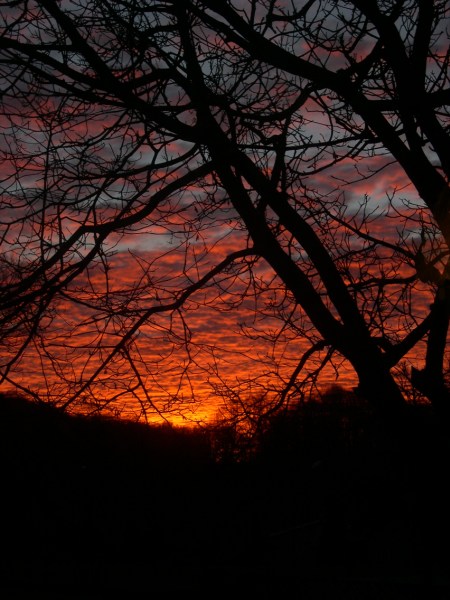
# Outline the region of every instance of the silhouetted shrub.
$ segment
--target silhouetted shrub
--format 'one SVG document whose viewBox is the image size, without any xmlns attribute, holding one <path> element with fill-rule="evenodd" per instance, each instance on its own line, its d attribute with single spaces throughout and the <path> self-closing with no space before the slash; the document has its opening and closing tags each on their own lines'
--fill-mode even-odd
<svg viewBox="0 0 450 600">
<path fill-rule="evenodd" d="M 347 450 L 360 441 L 363 436 L 370 426 L 372 417 L 372 411 L 366 402 L 355 394 L 337 386 L 333 386 L 321 396 L 299 404 L 287 410 L 281 411 L 271 419 L 270 423 L 259 439 L 257 455 L 260 459 L 285 463 L 310 463 L 326 457 L 337 451 L 343 451 Z"/>
</svg>

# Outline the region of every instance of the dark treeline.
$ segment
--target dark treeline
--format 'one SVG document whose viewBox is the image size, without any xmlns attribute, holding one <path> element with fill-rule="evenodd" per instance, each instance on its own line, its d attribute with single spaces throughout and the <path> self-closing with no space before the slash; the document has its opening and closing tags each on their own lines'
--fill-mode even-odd
<svg viewBox="0 0 450 600">
<path fill-rule="evenodd" d="M 128 596 L 154 592 L 165 598 L 188 592 L 200 597 L 229 597 L 238 586 L 250 598 L 289 598 L 294 587 L 302 598 L 358 599 L 445 598 L 450 590 L 447 574 L 448 554 L 441 546 L 450 532 L 444 470 L 448 448 L 438 434 L 426 406 L 413 407 L 411 419 L 420 421 L 422 438 L 413 439 L 411 431 L 395 440 L 382 435 L 366 405 L 348 403 L 334 393 L 317 402 L 307 403 L 296 411 L 275 417 L 252 452 L 244 456 L 223 446 L 218 460 L 219 441 L 234 439 L 228 431 L 173 428 L 67 415 L 56 410 L 3 395 L 0 402 L 4 516 L 2 543 L 5 557 L 0 588 L 9 594 L 31 593 L 61 598 L 100 598 L 115 591 Z M 430 456 L 443 458 L 430 463 Z"/>
<path fill-rule="evenodd" d="M 334 387 L 320 396 L 288 410 L 283 408 L 264 423 L 260 428 L 245 430 L 241 420 L 237 423 L 230 419 L 220 419 L 206 426 L 177 426 L 169 423 L 153 424 L 109 417 L 103 415 L 85 416 L 81 414 L 69 414 L 46 403 L 35 403 L 15 394 L 0 394 L 0 411 L 3 442 L 16 448 L 15 460 L 37 460 L 38 455 L 47 461 L 86 468 L 94 464 L 115 469 L 127 461 L 137 467 L 150 464 L 155 468 L 223 463 L 259 462 L 266 460 L 307 464 L 316 461 L 334 449 L 351 447 L 359 437 L 371 427 L 373 413 L 368 404 L 340 387 Z"/>
</svg>

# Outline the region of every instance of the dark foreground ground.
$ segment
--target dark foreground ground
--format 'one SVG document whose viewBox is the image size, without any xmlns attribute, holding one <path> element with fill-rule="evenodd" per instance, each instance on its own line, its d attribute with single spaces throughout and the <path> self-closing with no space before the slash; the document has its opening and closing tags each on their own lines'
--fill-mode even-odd
<svg viewBox="0 0 450 600">
<path fill-rule="evenodd" d="M 2 497 L 0 595 L 4 599 L 41 597 L 62 599 L 131 598 L 274 598 L 370 600 L 450 599 L 450 533 L 449 452 L 445 434 L 432 425 L 426 412 L 417 418 L 418 426 L 410 432 L 386 437 L 370 425 L 370 418 L 340 419 L 325 414 L 305 415 L 301 423 L 278 424 L 265 439 L 259 455 L 246 463 L 213 462 L 208 437 L 164 429 L 149 430 L 136 426 L 69 418 L 0 396 L 0 416 Z"/>
</svg>

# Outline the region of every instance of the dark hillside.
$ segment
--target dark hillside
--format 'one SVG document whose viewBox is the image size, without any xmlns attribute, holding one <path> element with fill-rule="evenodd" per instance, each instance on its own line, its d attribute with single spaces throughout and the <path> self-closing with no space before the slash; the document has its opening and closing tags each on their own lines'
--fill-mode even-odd
<svg viewBox="0 0 450 600">
<path fill-rule="evenodd" d="M 51 409 L 4 396 L 0 398 L 0 419 L 3 516 L 1 546 L 3 556 L 0 589 L 3 597 L 102 598 L 118 593 L 121 597 L 175 597 L 192 594 L 197 598 L 231 598 L 238 590 L 249 598 L 356 599 L 448 599 L 450 592 L 448 572 L 449 500 L 447 477 L 448 454 L 427 410 L 412 419 L 421 424 L 430 420 L 429 429 L 416 427 L 422 438 L 400 433 L 397 439 L 381 437 L 367 411 L 349 411 L 342 421 L 342 406 L 337 410 L 312 405 L 305 411 L 277 419 L 261 441 L 259 452 L 247 463 L 216 464 L 213 459 L 209 437 L 203 432 L 67 416 Z"/>
<path fill-rule="evenodd" d="M 68 415 L 50 406 L 31 403 L 19 397 L 11 397 L 0 394 L 0 425 L 3 443 L 15 448 L 15 461 L 36 461 L 41 454 L 41 458 L 56 465 L 88 469 L 95 464 L 98 467 L 119 468 L 127 463 L 127 468 L 137 468 L 141 463 L 150 464 L 155 468 L 164 467 L 166 462 L 176 464 L 184 463 L 195 464 L 211 461 L 210 447 L 207 435 L 199 429 L 177 428 L 164 425 L 150 427 L 142 423 L 123 421 L 102 417 L 88 417 Z"/>
</svg>

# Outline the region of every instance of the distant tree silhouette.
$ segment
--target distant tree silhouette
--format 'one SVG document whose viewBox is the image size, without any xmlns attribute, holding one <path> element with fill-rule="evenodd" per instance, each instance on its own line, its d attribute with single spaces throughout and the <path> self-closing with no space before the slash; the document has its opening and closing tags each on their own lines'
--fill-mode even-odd
<svg viewBox="0 0 450 600">
<path fill-rule="evenodd" d="M 177 388 L 164 389 L 168 375 L 175 372 L 188 383 L 191 368 L 220 381 L 220 359 L 205 366 L 190 318 L 198 309 L 223 312 L 243 306 L 254 309 L 254 321 L 243 325 L 243 334 L 273 343 L 273 362 L 269 367 L 275 390 L 268 411 L 302 394 L 301 384 L 314 382 L 326 364 L 352 366 L 362 394 L 388 417 L 402 411 L 405 399 L 391 371 L 417 344 L 425 342 L 423 369 L 414 371 L 412 382 L 441 412 L 448 414 L 449 396 L 443 373 L 449 317 L 450 167 L 449 138 L 448 3 L 443 1 L 319 0 L 289 4 L 278 2 L 104 0 L 56 2 L 52 0 L 2 1 L 0 22 L 1 130 L 2 135 L 0 294 L 3 380 L 26 388 L 19 375 L 22 362 L 37 355 L 48 378 L 48 393 L 61 406 L 90 405 L 96 411 L 134 395 L 145 411 L 171 411 Z M 289 347 L 301 340 L 305 346 L 288 375 L 279 368 Z M 369 196 L 371 184 L 386 186 L 386 202 Z M 168 395 L 166 407 L 155 404 L 149 388 Z M 172 351 L 185 348 L 183 364 L 172 365 Z M 397 181 L 388 189 L 382 174 L 388 173 Z M 259 385 L 250 373 L 248 384 Z"/>
</svg>

